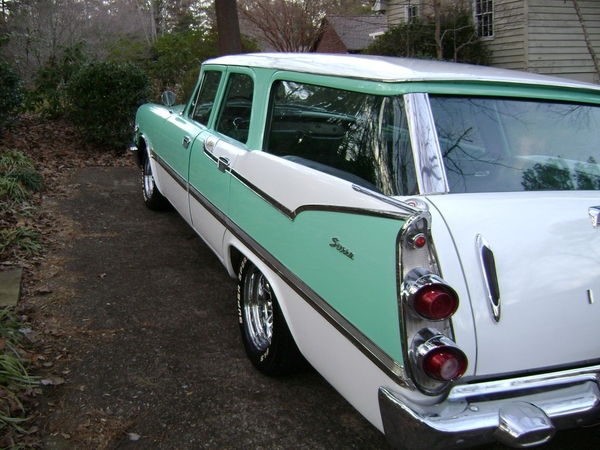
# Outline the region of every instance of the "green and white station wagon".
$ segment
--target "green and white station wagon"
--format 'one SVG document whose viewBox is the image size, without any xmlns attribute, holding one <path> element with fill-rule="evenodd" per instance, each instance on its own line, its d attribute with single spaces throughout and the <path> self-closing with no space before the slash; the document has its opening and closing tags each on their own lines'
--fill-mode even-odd
<svg viewBox="0 0 600 450">
<path fill-rule="evenodd" d="M 402 449 L 463 448 L 496 441 L 517 448 L 549 441 L 557 430 L 600 422 L 600 87 L 569 80 L 475 66 L 395 58 L 306 53 L 231 55 L 203 63 L 197 88 L 187 104 L 175 107 L 172 93 L 164 94 L 165 106 L 143 105 L 137 113 L 133 150 L 143 173 L 144 202 L 153 210 L 171 204 L 213 250 L 231 276 L 238 279 L 237 306 L 242 339 L 250 361 L 265 375 L 284 374 L 311 365 L 387 438 L 393 447 Z"/>
</svg>

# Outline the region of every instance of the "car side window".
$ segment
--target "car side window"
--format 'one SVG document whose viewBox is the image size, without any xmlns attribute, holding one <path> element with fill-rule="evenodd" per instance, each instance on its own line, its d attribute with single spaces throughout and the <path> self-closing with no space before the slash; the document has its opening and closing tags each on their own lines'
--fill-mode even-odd
<svg viewBox="0 0 600 450">
<path fill-rule="evenodd" d="M 190 117 L 195 121 L 203 125 L 207 125 L 214 103 L 218 89 L 222 73 L 219 71 L 206 71 L 203 76 L 202 83 L 200 88 Z"/>
<path fill-rule="evenodd" d="M 270 104 L 270 116 L 263 149 L 268 152 L 388 195 L 412 195 L 417 193 L 417 183 L 403 98 L 378 96 L 321 86 L 285 81 L 276 81 L 272 88 Z"/>
<path fill-rule="evenodd" d="M 234 73 L 229 77 L 225 99 L 215 130 L 245 144 L 248 138 L 250 119 L 252 106 L 253 90 L 254 83 L 252 77 L 246 74 Z"/>
</svg>

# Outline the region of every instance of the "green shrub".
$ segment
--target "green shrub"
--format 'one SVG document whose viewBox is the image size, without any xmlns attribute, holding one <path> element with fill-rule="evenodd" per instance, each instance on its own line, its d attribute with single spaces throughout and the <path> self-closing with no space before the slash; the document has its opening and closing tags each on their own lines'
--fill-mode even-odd
<svg viewBox="0 0 600 450">
<path fill-rule="evenodd" d="M 169 33 L 158 37 L 152 47 L 150 60 L 145 66 L 154 83 L 154 96 L 158 98 L 164 90 L 171 90 L 175 92 L 179 103 L 187 102 L 198 80 L 201 63 L 208 59 L 218 56 L 218 37 L 216 31 L 190 30 L 180 32 Z M 243 35 L 242 44 L 244 52 L 253 52 L 259 50 L 257 42 Z"/>
<path fill-rule="evenodd" d="M 76 73 L 83 68 L 88 61 L 88 57 L 85 52 L 85 43 L 78 43 L 70 47 L 64 48 L 59 56 L 53 56 L 39 69 L 34 79 L 35 89 L 27 92 L 25 100 L 25 106 L 28 111 L 40 112 L 44 117 L 55 118 L 61 116 L 66 112 L 68 107 L 66 91 L 69 82 Z"/>
<path fill-rule="evenodd" d="M 69 115 L 73 124 L 84 137 L 92 143 L 117 148 L 124 148 L 130 142 L 135 113 L 138 107 L 150 99 L 150 82 L 144 71 L 136 65 L 131 63 L 99 62 L 88 66 L 79 71 L 70 82 L 67 91 L 70 107 Z"/>
<path fill-rule="evenodd" d="M 9 64 L 0 62 L 0 136 L 5 129 L 15 124 L 18 119 L 19 111 L 23 101 L 23 92 L 21 87 L 22 81 Z"/>
<path fill-rule="evenodd" d="M 4 150 L 0 148 L 0 202 L 7 204 L 11 202 L 22 202 L 28 200 L 31 196 L 31 192 L 40 192 L 44 187 L 44 180 L 42 175 L 36 171 L 30 159 L 20 152 Z"/>
</svg>

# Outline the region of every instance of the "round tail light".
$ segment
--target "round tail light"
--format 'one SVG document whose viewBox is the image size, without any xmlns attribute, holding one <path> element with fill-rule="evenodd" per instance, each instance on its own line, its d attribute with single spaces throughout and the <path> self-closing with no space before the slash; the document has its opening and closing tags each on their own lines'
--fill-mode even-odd
<svg viewBox="0 0 600 450">
<path fill-rule="evenodd" d="M 458 308 L 459 301 L 458 296 L 453 289 L 445 284 L 437 284 L 426 285 L 420 288 L 414 296 L 414 300 L 413 305 L 416 312 L 425 319 L 437 321 L 446 319 L 452 316 Z"/>
<path fill-rule="evenodd" d="M 467 359 L 464 353 L 458 348 L 451 346 L 441 345 L 430 350 L 425 354 L 422 360 L 422 365 L 423 369 L 428 376 L 439 381 L 447 382 L 455 380 L 461 377 L 465 372 L 467 368 Z"/>
</svg>

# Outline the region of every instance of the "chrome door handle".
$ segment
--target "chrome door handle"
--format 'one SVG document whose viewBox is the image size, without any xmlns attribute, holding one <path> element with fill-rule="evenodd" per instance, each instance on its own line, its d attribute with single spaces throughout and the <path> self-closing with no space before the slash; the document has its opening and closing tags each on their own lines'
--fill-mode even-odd
<svg viewBox="0 0 600 450">
<path fill-rule="evenodd" d="M 189 146 L 192 141 L 192 138 L 189 136 L 184 136 L 182 142 L 182 146 L 186 149 L 188 149 Z"/>
<path fill-rule="evenodd" d="M 230 169 L 230 161 L 228 158 L 224 157 L 219 157 L 218 162 L 218 168 L 221 172 L 225 172 Z"/>
<path fill-rule="evenodd" d="M 589 207 L 588 211 L 589 217 L 594 228 L 597 228 L 600 224 L 600 206 L 592 206 L 594 207 Z"/>
</svg>

